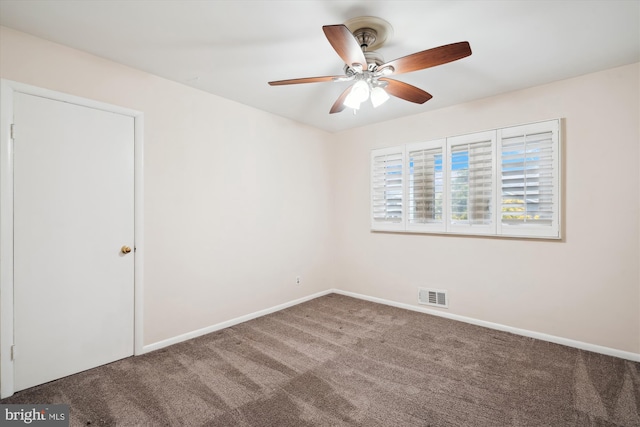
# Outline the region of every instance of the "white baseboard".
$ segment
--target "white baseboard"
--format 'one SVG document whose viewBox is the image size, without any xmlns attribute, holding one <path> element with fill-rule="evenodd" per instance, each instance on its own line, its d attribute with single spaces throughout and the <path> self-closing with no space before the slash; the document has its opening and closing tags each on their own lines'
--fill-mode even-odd
<svg viewBox="0 0 640 427">
<path fill-rule="evenodd" d="M 328 289 L 328 290 L 320 292 L 275 306 L 203 328 L 168 339 L 144 346 L 141 354 L 156 350 L 232 326 L 314 299 L 332 293 L 338 294 L 373 302 L 450 319 L 488 328 L 512 333 L 518 335 L 558 344 L 628 360 L 640 362 L 640 354 L 588 343 L 528 330 L 449 313 L 427 308 L 346 291 L 338 289 Z"/>
<path fill-rule="evenodd" d="M 341 290 L 333 288 L 330 292 L 399 308 L 425 313 L 471 324 L 497 330 L 509 332 L 514 334 L 537 339 L 580 349 L 637 362 L 640 362 L 640 354 L 611 348 L 569 339 L 537 332 L 485 321 L 472 318 L 408 304 Z"/>
<path fill-rule="evenodd" d="M 143 346 L 143 350 L 141 354 L 156 350 L 194 338 L 213 332 L 239 324 L 259 317 L 279 311 L 292 306 L 332 293 L 332 289 L 320 292 L 275 306 L 242 316 L 226 321 L 190 332 L 148 345 Z"/>
</svg>

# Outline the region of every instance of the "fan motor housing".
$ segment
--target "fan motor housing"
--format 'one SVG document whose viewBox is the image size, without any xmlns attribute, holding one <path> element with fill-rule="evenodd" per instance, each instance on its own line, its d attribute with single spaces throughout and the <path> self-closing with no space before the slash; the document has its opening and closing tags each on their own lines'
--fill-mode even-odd
<svg viewBox="0 0 640 427">
<path fill-rule="evenodd" d="M 365 51 L 369 46 L 373 46 L 375 44 L 377 36 L 377 32 L 375 30 L 368 28 L 361 28 L 363 29 L 356 30 L 353 34 L 358 41 L 363 51 Z"/>
</svg>

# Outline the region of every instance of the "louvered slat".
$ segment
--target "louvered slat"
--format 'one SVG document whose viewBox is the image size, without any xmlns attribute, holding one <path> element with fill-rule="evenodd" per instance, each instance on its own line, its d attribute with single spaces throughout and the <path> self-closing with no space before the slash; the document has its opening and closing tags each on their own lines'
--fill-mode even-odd
<svg viewBox="0 0 640 427">
<path fill-rule="evenodd" d="M 439 147 L 409 151 L 408 157 L 409 167 L 409 175 L 408 208 L 407 219 L 410 224 L 429 224 L 442 222 L 443 203 L 442 194 L 443 190 L 442 157 L 442 146 Z"/>
<path fill-rule="evenodd" d="M 403 220 L 403 175 L 404 171 L 403 162 L 403 154 L 400 150 L 396 152 L 384 152 L 378 155 L 372 156 L 372 186 L 371 190 L 372 218 L 373 223 L 384 224 L 400 224 Z"/>
<path fill-rule="evenodd" d="M 532 225 L 551 225 L 554 213 L 553 199 L 554 181 L 553 132 L 524 133 L 508 137 L 502 139 L 501 150 L 501 190 L 502 194 L 500 211 L 502 224 L 509 225 L 527 224 Z"/>
<path fill-rule="evenodd" d="M 451 204 L 451 221 L 458 224 L 483 225 L 490 225 L 492 221 L 492 213 L 491 208 L 493 193 L 493 149 L 491 140 L 481 140 L 471 142 L 451 145 L 450 162 L 451 186 L 450 190 Z"/>
</svg>

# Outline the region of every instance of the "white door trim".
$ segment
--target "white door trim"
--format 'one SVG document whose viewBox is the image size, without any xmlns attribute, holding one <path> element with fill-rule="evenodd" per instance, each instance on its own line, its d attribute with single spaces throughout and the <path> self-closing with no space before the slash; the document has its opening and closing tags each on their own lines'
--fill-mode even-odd
<svg viewBox="0 0 640 427">
<path fill-rule="evenodd" d="M 14 366 L 11 353 L 14 340 L 13 252 L 13 141 L 11 137 L 11 126 L 14 114 L 13 102 L 15 93 L 22 93 L 129 116 L 134 119 L 134 198 L 134 243 L 135 247 L 134 268 L 134 355 L 143 354 L 143 261 L 144 253 L 143 236 L 143 202 L 144 198 L 143 173 L 143 113 L 133 110 L 36 87 L 0 78 L 0 398 L 11 396 L 14 392 Z"/>
</svg>

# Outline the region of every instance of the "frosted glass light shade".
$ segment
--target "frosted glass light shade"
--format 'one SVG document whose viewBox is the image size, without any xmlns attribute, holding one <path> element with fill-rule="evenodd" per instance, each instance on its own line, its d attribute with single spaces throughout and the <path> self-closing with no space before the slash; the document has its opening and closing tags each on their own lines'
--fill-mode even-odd
<svg viewBox="0 0 640 427">
<path fill-rule="evenodd" d="M 389 95 L 387 93 L 383 88 L 378 86 L 379 87 L 374 87 L 371 91 L 371 102 L 374 108 L 380 105 L 381 105 L 389 99 Z"/>
<path fill-rule="evenodd" d="M 353 93 L 353 91 L 352 90 L 346 98 L 345 97 L 344 105 L 349 108 L 355 109 L 359 109 L 361 103 Z"/>
<path fill-rule="evenodd" d="M 363 102 L 367 100 L 369 96 L 369 85 L 365 81 L 361 80 L 355 83 L 352 88 L 350 94 L 354 96 L 354 98 L 360 102 Z"/>
</svg>

